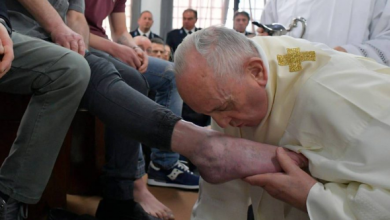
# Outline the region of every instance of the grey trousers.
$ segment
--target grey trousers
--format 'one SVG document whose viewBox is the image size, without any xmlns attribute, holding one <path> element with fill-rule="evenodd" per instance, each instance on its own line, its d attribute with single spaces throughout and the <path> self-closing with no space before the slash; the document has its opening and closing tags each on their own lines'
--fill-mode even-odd
<svg viewBox="0 0 390 220">
<path fill-rule="evenodd" d="M 10 153 L 0 168 L 0 191 L 19 201 L 32 204 L 38 202 L 47 184 L 58 154 L 75 113 L 88 84 L 90 76 L 90 67 L 84 58 L 76 53 L 51 43 L 21 35 L 13 32 L 12 38 L 14 45 L 14 59 L 11 70 L 0 80 L 0 91 L 17 94 L 31 94 L 32 96 L 19 128 L 17 136 L 12 146 Z"/>
</svg>

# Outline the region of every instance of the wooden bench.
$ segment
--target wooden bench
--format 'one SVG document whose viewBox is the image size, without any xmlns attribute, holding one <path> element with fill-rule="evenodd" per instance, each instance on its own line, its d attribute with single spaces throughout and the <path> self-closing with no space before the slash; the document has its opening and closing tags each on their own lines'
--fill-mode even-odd
<svg viewBox="0 0 390 220">
<path fill-rule="evenodd" d="M 83 195 L 94 194 L 98 192 L 97 181 L 99 177 L 101 168 L 104 163 L 104 125 L 87 111 L 78 111 L 67 134 L 47 186 L 38 204 L 29 206 L 28 219 L 35 220 L 44 219 L 49 209 L 58 207 L 62 208 L 66 208 L 66 193 Z M 4 161 L 8 154 L 16 135 L 22 117 L 30 99 L 30 96 L 17 95 L 0 93 L 0 162 Z"/>
</svg>

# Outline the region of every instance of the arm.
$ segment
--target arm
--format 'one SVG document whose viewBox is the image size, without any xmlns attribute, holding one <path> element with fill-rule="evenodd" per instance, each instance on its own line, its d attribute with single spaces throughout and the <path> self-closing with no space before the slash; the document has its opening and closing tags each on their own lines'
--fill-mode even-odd
<svg viewBox="0 0 390 220">
<path fill-rule="evenodd" d="M 81 13 L 74 10 L 69 10 L 67 13 L 67 23 L 68 27 L 72 29 L 74 31 L 82 36 L 85 44 L 88 49 L 89 46 L 89 40 L 90 36 L 89 27 L 84 15 L 84 14 Z"/>
<path fill-rule="evenodd" d="M 367 57 L 374 59 L 378 62 L 390 66 L 390 2 L 381 1 L 377 1 L 375 5 L 371 22 L 369 26 L 369 33 L 368 40 L 359 44 L 353 44 L 341 45 L 335 48 L 337 50 L 346 52 Z"/>
<path fill-rule="evenodd" d="M 289 204 L 303 211 L 307 212 L 306 203 L 308 195 L 310 190 L 317 181 L 298 167 L 288 156 L 283 148 L 277 148 L 277 158 L 279 163 L 280 163 L 284 173 L 276 173 L 262 174 L 250 177 L 245 178 L 245 180 L 252 185 L 259 186 L 263 188 L 272 196 Z"/>
<path fill-rule="evenodd" d="M 381 187 L 377 187 L 367 184 L 352 181 L 348 183 L 341 183 L 331 182 L 323 184 L 315 180 L 293 163 L 285 154 L 282 149 L 278 149 L 278 159 L 284 169 L 285 173 L 268 174 L 264 174 L 246 178 L 245 180 L 252 185 L 258 186 L 263 188 L 272 196 L 308 213 L 311 219 L 321 220 L 334 219 L 344 219 L 348 220 L 367 219 L 377 219 L 386 220 L 390 214 L 388 207 L 390 203 L 390 190 Z M 344 167 L 335 162 L 336 166 Z M 332 172 L 339 172 L 336 169 Z"/>
<path fill-rule="evenodd" d="M 57 12 L 50 4 L 47 0 L 18 0 L 33 16 L 37 21 L 47 32 L 51 34 L 52 41 L 66 48 L 70 49 L 83 55 L 85 54 L 85 45 L 82 36 L 78 34 L 73 31 L 66 25 Z"/>
<path fill-rule="evenodd" d="M 126 23 L 126 17 L 124 12 L 120 12 L 118 13 L 111 13 L 109 17 L 111 32 L 111 36 L 114 42 L 132 48 L 138 48 L 136 44 L 134 42 L 132 37 L 127 30 Z M 141 62 L 141 66 L 137 67 L 140 72 L 145 72 L 147 68 L 148 64 L 148 58 L 146 53 L 140 49 L 135 49 L 136 54 Z"/>
<path fill-rule="evenodd" d="M 141 66 L 141 63 L 137 56 L 135 50 L 139 50 L 137 46 L 135 49 L 122 45 L 119 44 L 102 37 L 96 35 L 91 33 L 90 36 L 90 46 L 98 50 L 103 51 L 111 55 L 112 56 L 117 58 L 129 65 L 137 69 Z"/>
<path fill-rule="evenodd" d="M 132 37 L 127 30 L 126 23 L 126 18 L 125 13 L 119 12 L 121 13 L 114 13 L 110 14 L 109 19 L 110 23 L 111 35 L 113 41 L 119 44 L 125 45 L 129 47 L 135 47 L 136 45 L 134 42 Z"/>
</svg>

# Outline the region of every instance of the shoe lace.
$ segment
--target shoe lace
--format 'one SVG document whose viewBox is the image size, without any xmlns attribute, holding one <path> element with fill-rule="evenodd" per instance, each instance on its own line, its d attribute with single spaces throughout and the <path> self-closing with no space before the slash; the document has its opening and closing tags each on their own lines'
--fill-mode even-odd
<svg viewBox="0 0 390 220">
<path fill-rule="evenodd" d="M 189 162 L 180 160 L 178 162 L 177 160 L 176 166 L 184 171 L 189 173 L 192 174 L 193 174 L 189 169 L 189 167 L 185 164 L 189 164 L 187 163 Z"/>
</svg>

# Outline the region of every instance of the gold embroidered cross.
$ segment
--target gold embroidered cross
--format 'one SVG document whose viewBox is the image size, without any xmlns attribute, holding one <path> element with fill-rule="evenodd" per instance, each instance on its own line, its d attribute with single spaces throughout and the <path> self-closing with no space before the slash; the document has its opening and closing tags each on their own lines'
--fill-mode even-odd
<svg viewBox="0 0 390 220">
<path fill-rule="evenodd" d="M 316 59 L 315 53 L 314 51 L 310 51 L 300 52 L 300 48 L 287 48 L 287 54 L 285 55 L 277 55 L 278 64 L 281 66 L 289 66 L 289 70 L 290 72 L 294 72 L 302 70 L 302 65 L 300 64 L 304 61 L 315 61 Z"/>
</svg>

